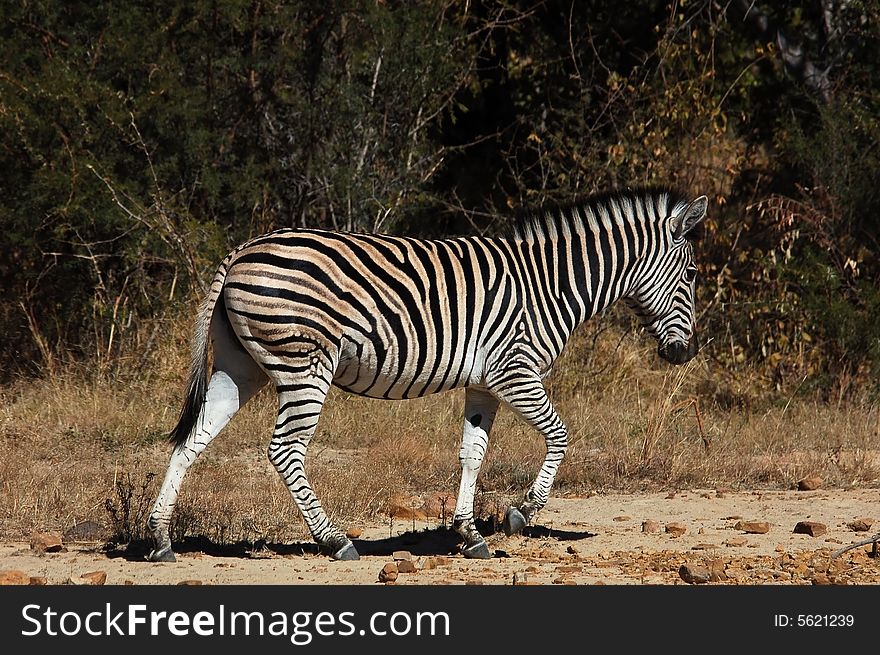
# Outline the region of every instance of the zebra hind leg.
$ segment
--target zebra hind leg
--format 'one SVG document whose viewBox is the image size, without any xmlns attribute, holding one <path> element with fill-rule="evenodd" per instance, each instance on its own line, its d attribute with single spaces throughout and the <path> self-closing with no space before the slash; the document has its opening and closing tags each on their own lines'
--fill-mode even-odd
<svg viewBox="0 0 880 655">
<path fill-rule="evenodd" d="M 475 526 L 473 510 L 476 481 L 487 446 L 490 431 L 500 402 L 485 389 L 471 387 L 466 390 L 463 436 L 459 453 L 461 468 L 461 481 L 452 525 L 464 539 L 463 555 L 468 558 L 486 559 L 491 557 L 486 542 Z"/>
<path fill-rule="evenodd" d="M 567 428 L 552 407 L 542 383 L 539 378 L 525 376 L 520 378 L 509 378 L 498 388 L 493 390 L 512 410 L 543 435 L 546 445 L 546 454 L 541 468 L 533 484 L 518 507 L 511 506 L 506 512 L 503 523 L 504 531 L 508 536 L 519 533 L 532 521 L 535 516 L 546 504 L 559 466 L 563 459 L 567 448 Z"/>
<path fill-rule="evenodd" d="M 330 384 L 329 368 L 321 365 L 319 357 L 313 355 L 306 363 L 305 370 L 310 372 L 305 376 L 285 376 L 284 384 L 278 384 L 279 408 L 273 437 L 268 449 L 268 456 L 287 486 L 316 543 L 337 560 L 358 560 L 359 555 L 350 539 L 333 524 L 322 507 L 305 474 L 304 463 L 307 447 L 314 433 Z M 291 371 L 303 369 L 294 362 L 287 362 L 285 368 Z"/>
<path fill-rule="evenodd" d="M 148 529 L 153 536 L 154 548 L 147 559 L 154 562 L 176 562 L 172 548 L 169 532 L 170 521 L 184 476 L 190 466 L 244 403 L 264 385 L 266 380 L 261 371 L 252 363 L 243 370 L 228 369 L 215 371 L 210 379 L 204 403 L 196 423 L 186 441 L 173 449 L 164 480 L 147 522 Z"/>
</svg>

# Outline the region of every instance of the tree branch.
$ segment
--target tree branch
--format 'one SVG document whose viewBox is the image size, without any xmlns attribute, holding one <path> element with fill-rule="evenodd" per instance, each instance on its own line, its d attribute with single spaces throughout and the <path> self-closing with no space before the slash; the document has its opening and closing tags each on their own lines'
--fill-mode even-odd
<svg viewBox="0 0 880 655">
<path fill-rule="evenodd" d="M 789 30 L 785 31 L 768 16 L 756 7 L 752 0 L 732 0 L 727 6 L 727 11 L 732 20 L 747 23 L 758 36 L 765 41 L 777 43 L 785 69 L 793 78 L 806 87 L 824 103 L 829 103 L 832 97 L 831 81 L 829 75 L 830 67 L 823 70 L 816 66 L 804 51 L 802 40 Z"/>
</svg>

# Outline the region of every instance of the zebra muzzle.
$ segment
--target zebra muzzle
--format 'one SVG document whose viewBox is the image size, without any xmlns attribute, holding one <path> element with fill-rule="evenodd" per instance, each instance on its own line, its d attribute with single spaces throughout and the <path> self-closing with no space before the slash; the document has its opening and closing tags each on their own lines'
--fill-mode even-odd
<svg viewBox="0 0 880 655">
<path fill-rule="evenodd" d="M 680 365 L 685 363 L 694 357 L 698 351 L 698 339 L 694 334 L 688 343 L 679 341 L 675 341 L 662 344 L 658 347 L 658 355 L 670 363 L 676 365 Z"/>
</svg>

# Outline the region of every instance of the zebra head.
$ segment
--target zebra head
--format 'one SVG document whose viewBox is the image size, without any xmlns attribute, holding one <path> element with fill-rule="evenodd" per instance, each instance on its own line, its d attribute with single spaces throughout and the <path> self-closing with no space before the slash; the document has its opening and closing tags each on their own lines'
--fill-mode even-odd
<svg viewBox="0 0 880 655">
<path fill-rule="evenodd" d="M 673 202 L 667 209 L 668 215 L 658 223 L 658 231 L 654 233 L 655 242 L 647 245 L 644 265 L 637 276 L 627 300 L 648 332 L 658 340 L 658 354 L 672 364 L 679 365 L 689 361 L 697 353 L 699 345 L 695 327 L 695 282 L 697 270 L 695 263 L 693 244 L 687 239 L 688 233 L 703 220 L 706 214 L 708 201 L 705 195 L 690 201 Z"/>
</svg>

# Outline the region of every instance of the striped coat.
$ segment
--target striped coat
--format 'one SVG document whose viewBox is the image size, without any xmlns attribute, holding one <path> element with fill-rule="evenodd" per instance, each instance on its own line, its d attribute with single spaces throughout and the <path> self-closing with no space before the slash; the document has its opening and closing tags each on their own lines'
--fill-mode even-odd
<svg viewBox="0 0 880 655">
<path fill-rule="evenodd" d="M 373 398 L 404 399 L 466 387 L 464 428 L 460 457 L 463 472 L 453 523 L 463 537 L 465 556 L 488 557 L 488 550 L 473 521 L 473 493 L 492 422 L 502 402 L 544 435 L 548 455 L 522 504 L 509 510 L 504 525 L 509 535 L 522 529 L 545 503 L 567 445 L 567 430 L 546 395 L 542 380 L 578 326 L 621 298 L 631 306 L 657 341 L 660 354 L 674 364 L 694 356 L 694 253 L 686 234 L 706 215 L 706 197 L 688 202 L 668 190 L 627 192 L 594 197 L 581 204 L 529 216 L 507 237 L 471 236 L 433 240 L 300 229 L 279 230 L 253 239 L 231 252 L 220 265 L 199 315 L 189 392 L 172 438 L 176 448 L 149 523 L 157 546 L 152 559 L 173 559 L 166 528 L 185 470 L 241 405 L 268 381 L 278 391 L 279 411 L 268 455 L 287 484 L 316 541 L 341 560 L 358 557 L 355 548 L 324 512 L 304 473 L 303 461 L 330 386 Z M 207 375 L 208 351 L 213 340 L 214 372 Z"/>
</svg>

